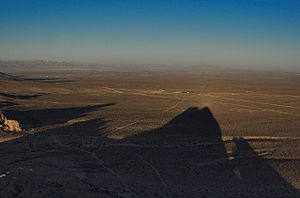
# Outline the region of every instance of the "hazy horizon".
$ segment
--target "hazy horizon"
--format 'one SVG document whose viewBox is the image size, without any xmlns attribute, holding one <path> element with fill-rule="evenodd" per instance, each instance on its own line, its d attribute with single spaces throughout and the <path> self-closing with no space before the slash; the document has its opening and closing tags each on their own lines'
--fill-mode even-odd
<svg viewBox="0 0 300 198">
<path fill-rule="evenodd" d="M 243 0 L 215 1 L 176 1 L 138 1 L 134 0 L 112 1 L 105 0 L 99 1 L 51 1 L 47 0 L 43 1 L 32 0 L 26 1 L 16 1 L 0 0 L 0 22 L 1 26 L 0 39 L 0 60 L 40 60 L 124 65 L 137 64 L 166 65 L 173 65 L 178 67 L 188 65 L 199 65 L 230 66 L 239 68 L 282 69 L 296 69 L 300 67 L 300 2 L 295 0 L 259 0 L 247 1 Z"/>
</svg>

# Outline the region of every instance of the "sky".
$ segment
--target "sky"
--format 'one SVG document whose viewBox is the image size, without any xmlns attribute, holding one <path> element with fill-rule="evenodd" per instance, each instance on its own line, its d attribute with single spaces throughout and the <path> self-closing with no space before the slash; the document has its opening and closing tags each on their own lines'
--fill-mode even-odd
<svg viewBox="0 0 300 198">
<path fill-rule="evenodd" d="M 183 66 L 190 65 L 213 65 L 261 68 L 300 68 L 300 0 L 0 0 L 0 60 L 45 60 L 83 62 L 110 64 L 146 64 Z"/>
</svg>

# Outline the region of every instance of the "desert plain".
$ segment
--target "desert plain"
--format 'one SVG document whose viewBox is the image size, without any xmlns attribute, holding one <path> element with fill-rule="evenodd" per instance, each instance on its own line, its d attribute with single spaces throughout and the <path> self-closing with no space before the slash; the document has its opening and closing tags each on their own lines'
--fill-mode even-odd
<svg viewBox="0 0 300 198">
<path fill-rule="evenodd" d="M 0 109 L 9 118 L 19 121 L 23 129 L 21 133 L 0 132 L 0 197 L 300 197 L 300 73 L 294 72 L 244 70 L 230 69 L 211 69 L 205 68 L 194 71 L 107 71 L 85 70 L 44 70 L 16 71 L 0 74 Z"/>
</svg>

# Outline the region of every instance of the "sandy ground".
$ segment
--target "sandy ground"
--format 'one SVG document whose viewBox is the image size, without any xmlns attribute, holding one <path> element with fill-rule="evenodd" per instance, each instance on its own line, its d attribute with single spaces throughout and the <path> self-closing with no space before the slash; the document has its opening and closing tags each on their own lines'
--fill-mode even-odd
<svg viewBox="0 0 300 198">
<path fill-rule="evenodd" d="M 299 197 L 300 181 L 300 73 L 240 71 L 233 70 L 215 71 L 210 70 L 193 72 L 78 72 L 74 71 L 15 73 L 18 77 L 11 78 L 0 76 L 0 107 L 7 117 L 20 121 L 25 131 L 21 134 L 0 134 L 0 197 L 229 197 Z"/>
</svg>

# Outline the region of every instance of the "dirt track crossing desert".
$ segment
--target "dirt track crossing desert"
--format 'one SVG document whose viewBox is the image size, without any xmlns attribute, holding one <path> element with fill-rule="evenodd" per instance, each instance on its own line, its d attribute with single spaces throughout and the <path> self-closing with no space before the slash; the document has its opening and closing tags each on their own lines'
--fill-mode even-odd
<svg viewBox="0 0 300 198">
<path fill-rule="evenodd" d="M 299 197 L 300 181 L 300 126 L 299 122 L 300 110 L 300 80 L 297 74 L 280 72 L 268 73 L 249 71 L 230 72 L 225 70 L 215 75 L 214 71 L 181 72 L 105 72 L 49 71 L 14 73 L 10 77 L 0 77 L 0 107 L 5 116 L 19 121 L 23 129 L 22 133 L 13 133 L 1 132 L 0 141 L 0 197 L 229 197 Z M 277 82 L 277 78 L 284 79 Z"/>
</svg>

